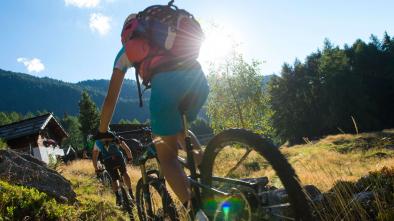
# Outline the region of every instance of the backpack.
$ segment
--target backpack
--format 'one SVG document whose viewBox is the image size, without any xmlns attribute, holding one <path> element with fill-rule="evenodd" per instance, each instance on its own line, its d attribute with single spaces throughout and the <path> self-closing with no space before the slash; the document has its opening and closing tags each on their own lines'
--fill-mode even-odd
<svg viewBox="0 0 394 221">
<path fill-rule="evenodd" d="M 121 39 L 123 45 L 130 41 L 140 42 L 144 44 L 143 48 L 149 48 L 149 52 L 137 55 L 132 62 L 136 70 L 136 76 L 140 97 L 140 106 L 142 106 L 141 94 L 138 75 L 142 77 L 144 86 L 149 87 L 150 79 L 154 73 L 165 70 L 177 69 L 177 67 L 191 64 L 198 58 L 201 45 L 204 38 L 204 35 L 200 25 L 193 15 L 185 10 L 181 9 L 174 5 L 172 0 L 166 5 L 154 5 L 147 8 L 137 14 L 131 14 L 126 20 L 122 30 Z"/>
</svg>

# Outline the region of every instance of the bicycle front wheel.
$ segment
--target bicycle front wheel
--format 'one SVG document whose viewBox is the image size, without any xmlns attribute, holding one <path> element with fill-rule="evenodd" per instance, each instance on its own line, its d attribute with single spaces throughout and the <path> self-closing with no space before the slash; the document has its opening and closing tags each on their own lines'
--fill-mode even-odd
<svg viewBox="0 0 394 221">
<path fill-rule="evenodd" d="M 300 184 L 295 171 L 278 149 L 270 140 L 250 131 L 243 129 L 229 129 L 220 133 L 210 141 L 205 150 L 201 168 L 201 182 L 206 185 L 228 193 L 233 193 L 228 197 L 224 197 L 214 193 L 204 188 L 202 189 L 203 201 L 203 206 L 212 220 L 312 220 L 311 214 L 307 198 Z M 251 183 L 255 183 L 257 185 L 242 185 L 246 182 Z"/>
<path fill-rule="evenodd" d="M 111 188 L 112 179 L 110 175 L 107 170 L 104 170 L 102 173 L 100 179 L 101 177 L 101 181 L 104 186 L 108 188 Z"/>
<path fill-rule="evenodd" d="M 175 221 L 179 220 L 177 211 L 174 203 L 172 199 L 165 186 L 164 182 L 157 177 L 153 175 L 147 175 L 147 184 L 144 184 L 142 178 L 138 181 L 136 189 L 136 202 L 137 206 L 138 214 L 140 221 L 155 221 L 168 220 Z"/>
<path fill-rule="evenodd" d="M 123 204 L 123 206 L 126 211 L 129 215 L 130 221 L 134 221 L 135 219 L 134 220 L 133 210 L 134 206 L 133 197 L 129 195 L 128 191 L 122 186 L 121 189 Z"/>
</svg>

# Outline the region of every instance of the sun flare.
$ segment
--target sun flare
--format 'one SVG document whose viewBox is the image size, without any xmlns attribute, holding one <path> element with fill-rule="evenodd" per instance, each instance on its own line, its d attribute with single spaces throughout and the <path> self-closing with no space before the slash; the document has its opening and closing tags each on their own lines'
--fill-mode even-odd
<svg viewBox="0 0 394 221">
<path fill-rule="evenodd" d="M 235 31 L 229 29 L 225 27 L 214 25 L 210 25 L 204 29 L 205 35 L 205 39 L 202 45 L 199 58 L 200 62 L 216 62 L 222 60 L 229 55 L 239 41 L 239 39 Z"/>
</svg>

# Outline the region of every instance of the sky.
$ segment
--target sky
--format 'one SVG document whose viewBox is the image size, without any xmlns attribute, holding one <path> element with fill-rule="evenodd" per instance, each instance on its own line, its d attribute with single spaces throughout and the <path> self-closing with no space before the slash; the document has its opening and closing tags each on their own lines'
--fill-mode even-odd
<svg viewBox="0 0 394 221">
<path fill-rule="evenodd" d="M 241 45 L 239 49 L 247 60 L 255 59 L 262 62 L 261 70 L 262 74 L 279 74 L 283 63 L 293 63 L 296 58 L 302 60 L 311 53 L 322 47 L 325 37 L 335 45 L 352 44 L 357 38 L 368 42 L 371 33 L 381 38 L 385 31 L 394 36 L 394 1 L 342 0 L 323 1 L 309 0 L 277 0 L 273 1 L 255 0 L 175 0 L 176 5 L 191 12 L 201 24 L 206 35 L 199 59 L 206 70 L 208 62 L 222 59 L 228 51 L 233 41 Z M 26 73 L 41 77 L 45 76 L 69 82 L 76 82 L 88 79 L 110 79 L 114 59 L 121 46 L 120 33 L 124 20 L 128 14 L 140 11 L 153 4 L 165 4 L 169 1 L 155 0 L 0 0 L 0 69 Z M 133 78 L 133 74 L 129 72 L 127 78 Z"/>
</svg>

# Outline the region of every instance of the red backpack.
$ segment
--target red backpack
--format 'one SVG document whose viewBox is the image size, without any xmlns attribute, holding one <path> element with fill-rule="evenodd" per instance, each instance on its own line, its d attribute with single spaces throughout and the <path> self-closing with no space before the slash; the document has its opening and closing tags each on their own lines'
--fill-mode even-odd
<svg viewBox="0 0 394 221">
<path fill-rule="evenodd" d="M 151 6 L 136 14 L 130 15 L 126 20 L 122 30 L 121 39 L 124 46 L 130 47 L 129 44 L 132 44 L 132 53 L 139 53 L 129 57 L 139 75 L 142 77 L 144 86 L 148 86 L 153 74 L 164 70 L 178 69 L 176 67 L 185 67 L 185 65 L 193 64 L 198 57 L 201 45 L 204 38 L 204 35 L 200 25 L 194 17 L 188 12 L 173 5 L 173 1 L 169 1 L 168 5 L 157 5 Z"/>
</svg>

